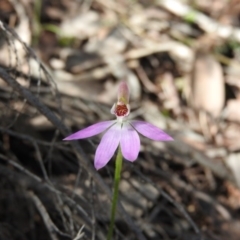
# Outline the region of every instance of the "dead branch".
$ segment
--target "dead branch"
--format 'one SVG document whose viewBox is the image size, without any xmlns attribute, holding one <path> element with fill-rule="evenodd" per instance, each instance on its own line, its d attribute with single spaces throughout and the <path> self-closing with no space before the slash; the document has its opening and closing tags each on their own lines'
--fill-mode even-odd
<svg viewBox="0 0 240 240">
<path fill-rule="evenodd" d="M 23 87 L 12 77 L 2 68 L 0 66 L 0 77 L 9 85 L 18 92 L 32 105 L 40 112 L 45 116 L 46 116 L 49 121 L 61 132 L 63 136 L 69 135 L 69 132 L 65 125 L 60 121 L 52 111 L 41 102 L 41 100 L 34 96 L 30 91 Z M 79 162 L 92 177 L 97 184 L 101 187 L 104 192 L 108 195 L 109 199 L 111 199 L 111 192 L 108 186 L 104 182 L 103 180 L 90 163 L 89 159 L 87 157 L 78 143 L 72 140 L 70 143 L 80 162 Z M 129 226 L 135 233 L 139 240 L 144 240 L 146 239 L 140 231 L 140 230 L 133 222 L 120 203 L 119 202 L 118 209 Z"/>
</svg>

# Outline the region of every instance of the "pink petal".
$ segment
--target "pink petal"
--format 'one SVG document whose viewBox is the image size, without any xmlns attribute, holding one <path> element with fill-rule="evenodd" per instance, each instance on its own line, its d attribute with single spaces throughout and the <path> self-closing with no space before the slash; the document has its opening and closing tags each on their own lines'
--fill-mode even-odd
<svg viewBox="0 0 240 240">
<path fill-rule="evenodd" d="M 91 137 L 98 134 L 102 132 L 108 128 L 116 122 L 115 120 L 113 121 L 106 121 L 97 123 L 92 125 L 77 132 L 68 136 L 62 140 L 71 140 L 82 139 L 86 138 Z"/>
<path fill-rule="evenodd" d="M 113 125 L 104 135 L 101 140 L 101 141 L 96 151 L 95 156 L 94 164 L 96 169 L 98 170 L 106 165 L 112 157 L 118 146 L 120 141 L 121 135 L 121 124 L 117 123 L 118 124 Z"/>
<path fill-rule="evenodd" d="M 121 150 L 123 155 L 126 160 L 133 161 L 137 159 L 139 153 L 140 147 L 140 139 L 138 134 L 134 128 L 128 123 L 124 123 L 122 130 L 121 138 L 120 142 L 121 146 Z"/>
<path fill-rule="evenodd" d="M 146 137 L 152 139 L 152 140 L 163 141 L 171 141 L 174 139 L 171 137 L 163 131 L 151 124 L 147 122 L 141 121 L 131 121 L 131 125 L 140 133 Z"/>
</svg>

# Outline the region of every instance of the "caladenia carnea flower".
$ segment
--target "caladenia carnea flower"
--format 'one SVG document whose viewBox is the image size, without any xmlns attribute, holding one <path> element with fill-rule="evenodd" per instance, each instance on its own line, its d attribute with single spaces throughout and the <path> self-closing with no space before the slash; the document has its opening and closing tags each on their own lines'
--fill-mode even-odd
<svg viewBox="0 0 240 240">
<path fill-rule="evenodd" d="M 122 154 L 125 159 L 132 162 L 136 160 L 138 156 L 140 149 L 140 142 L 139 133 L 144 136 L 150 139 L 157 141 L 169 141 L 174 140 L 170 136 L 163 131 L 151 124 L 147 122 L 135 120 L 128 120 L 127 117 L 130 113 L 129 98 L 129 90 L 126 82 L 121 82 L 119 86 L 118 93 L 118 101 L 113 106 L 110 112 L 116 116 L 116 120 L 99 122 L 77 132 L 67 137 L 62 140 L 74 140 L 87 138 L 101 133 L 105 131 L 100 143 L 97 148 L 94 161 L 94 165 L 97 170 L 103 167 L 107 164 L 114 154 L 117 148 L 120 144 Z"/>
</svg>

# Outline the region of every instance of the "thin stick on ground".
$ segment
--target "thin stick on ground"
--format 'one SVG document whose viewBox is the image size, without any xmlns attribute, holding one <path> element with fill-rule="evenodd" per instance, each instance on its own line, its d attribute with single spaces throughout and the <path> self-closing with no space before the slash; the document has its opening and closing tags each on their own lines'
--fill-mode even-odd
<svg viewBox="0 0 240 240">
<path fill-rule="evenodd" d="M 33 191 L 28 191 L 27 193 L 28 195 L 35 205 L 41 216 L 47 229 L 52 240 L 58 240 L 57 233 L 61 235 L 69 238 L 70 240 L 71 238 L 71 236 L 60 231 L 57 227 L 53 222 L 50 217 L 46 209 L 39 198 L 38 197 Z"/>
<path fill-rule="evenodd" d="M 135 169 L 133 170 L 145 181 L 152 184 L 160 193 L 161 195 L 171 203 L 180 211 L 190 224 L 194 230 L 197 234 L 201 234 L 200 230 L 189 215 L 181 204 L 177 203 L 174 199 L 159 187 L 154 184 L 149 178 L 144 176 L 139 170 Z"/>
</svg>

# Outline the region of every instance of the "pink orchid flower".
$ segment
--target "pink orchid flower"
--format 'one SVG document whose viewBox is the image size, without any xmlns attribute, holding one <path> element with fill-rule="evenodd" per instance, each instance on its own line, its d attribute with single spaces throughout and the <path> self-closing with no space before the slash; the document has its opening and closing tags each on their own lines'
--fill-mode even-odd
<svg viewBox="0 0 240 240">
<path fill-rule="evenodd" d="M 119 86 L 118 97 L 118 102 L 114 104 L 111 110 L 111 113 L 116 115 L 117 119 L 116 120 L 99 122 L 77 132 L 67 137 L 62 140 L 74 140 L 88 138 L 106 131 L 102 138 L 100 143 L 97 148 L 94 161 L 94 165 L 97 170 L 103 167 L 107 164 L 114 154 L 120 143 L 120 145 L 123 156 L 126 160 L 133 162 L 137 159 L 140 149 L 140 142 L 139 133 L 148 138 L 153 140 L 160 141 L 169 141 L 174 140 L 170 136 L 158 128 L 151 124 L 147 122 L 134 120 L 128 120 L 126 117 L 130 114 L 129 97 L 129 90 L 127 85 L 125 82 L 121 82 Z"/>
</svg>

